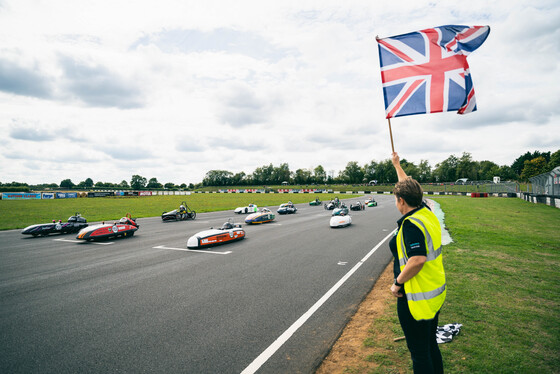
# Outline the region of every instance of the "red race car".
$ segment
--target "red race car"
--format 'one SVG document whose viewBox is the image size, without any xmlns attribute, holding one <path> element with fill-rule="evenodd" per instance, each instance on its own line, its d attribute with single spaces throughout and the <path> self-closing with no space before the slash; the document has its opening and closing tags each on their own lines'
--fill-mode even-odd
<svg viewBox="0 0 560 374">
<path fill-rule="evenodd" d="M 90 226 L 81 230 L 75 238 L 88 241 L 98 240 L 102 240 L 119 237 L 128 237 L 133 236 L 138 229 L 140 227 L 128 212 L 125 217 L 122 217 L 119 221 L 112 224 L 106 224 L 104 223 L 97 225 Z"/>
</svg>

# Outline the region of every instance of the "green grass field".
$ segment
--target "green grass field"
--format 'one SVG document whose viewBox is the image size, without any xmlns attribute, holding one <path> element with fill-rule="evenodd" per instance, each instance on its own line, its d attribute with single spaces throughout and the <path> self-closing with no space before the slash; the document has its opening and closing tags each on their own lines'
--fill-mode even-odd
<svg viewBox="0 0 560 374">
<path fill-rule="evenodd" d="M 215 211 L 230 210 L 252 203 L 262 206 L 276 207 L 290 200 L 294 203 L 302 203 L 311 201 L 317 197 L 323 201 L 334 199 L 337 195 L 340 199 L 351 198 L 356 198 L 361 195 L 331 194 L 194 194 L 179 196 L 170 195 L 166 196 L 87 198 L 43 200 L 0 200 L 0 230 L 24 228 L 32 224 L 45 223 L 60 219 L 65 221 L 77 211 L 90 222 L 118 219 L 129 212 L 135 218 L 159 216 L 165 211 L 176 209 L 182 201 L 186 201 L 189 207 L 199 213 Z"/>
<path fill-rule="evenodd" d="M 442 314 L 447 322 L 459 322 L 464 324 L 460 338 L 455 342 L 442 348 L 449 372 L 490 373 L 560 373 L 560 210 L 549 206 L 531 203 L 517 199 L 501 199 L 443 198 L 437 200 L 446 214 L 446 224 L 455 242 L 446 248 L 445 257 L 449 289 L 447 301 Z"/>
<path fill-rule="evenodd" d="M 478 199 L 448 196 L 435 198 L 445 213 L 445 223 L 454 242 L 443 247 L 448 289 L 447 298 L 440 315 L 439 324 L 463 323 L 460 333 L 452 342 L 440 345 L 446 373 L 560 373 L 560 210 L 549 206 L 530 203 L 520 199 L 502 198 Z M 369 336 L 363 344 L 372 349 L 372 353 L 364 358 L 364 367 L 348 368 L 346 373 L 412 373 L 412 365 L 405 341 L 393 342 L 378 338 L 383 332 L 392 337 L 403 336 L 397 317 L 395 301 L 392 297 L 387 303 L 385 316 L 372 323 Z M 377 362 L 378 367 L 368 368 L 367 361 Z"/>
</svg>

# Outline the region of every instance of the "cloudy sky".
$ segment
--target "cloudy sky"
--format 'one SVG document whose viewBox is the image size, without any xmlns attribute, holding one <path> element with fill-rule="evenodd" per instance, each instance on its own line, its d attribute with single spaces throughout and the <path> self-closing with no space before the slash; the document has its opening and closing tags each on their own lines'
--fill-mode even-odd
<svg viewBox="0 0 560 374">
<path fill-rule="evenodd" d="M 390 158 L 391 147 L 381 87 L 376 35 L 384 37 L 447 24 L 491 25 L 490 37 L 468 58 L 477 98 L 478 111 L 464 116 L 448 113 L 393 118 L 392 124 L 395 149 L 408 161 L 428 160 L 432 167 L 452 154 L 471 153 L 474 160 L 510 164 L 525 151 L 557 151 L 560 146 L 560 3 L 556 0 L 525 1 L 513 0 L 430 1 L 420 0 L 391 1 L 230 1 L 0 0 L 0 182 L 57 183 L 69 177 L 75 184 L 88 178 L 98 181 L 118 183 L 136 174 L 165 183 L 199 183 L 209 169 L 251 173 L 262 165 L 288 163 L 291 170 L 321 166 L 336 173 L 352 160 L 361 164 Z"/>
</svg>

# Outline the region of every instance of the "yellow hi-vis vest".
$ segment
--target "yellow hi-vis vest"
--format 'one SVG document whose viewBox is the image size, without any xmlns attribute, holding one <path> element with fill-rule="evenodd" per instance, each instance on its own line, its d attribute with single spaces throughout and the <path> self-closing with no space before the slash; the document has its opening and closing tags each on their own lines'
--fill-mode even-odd
<svg viewBox="0 0 560 374">
<path fill-rule="evenodd" d="M 397 249 L 401 273 L 408 261 L 402 230 L 404 223 L 408 220 L 419 228 L 424 234 L 427 253 L 427 259 L 419 273 L 404 284 L 404 291 L 406 295 L 409 308 L 412 315 L 415 320 L 428 320 L 433 319 L 443 304 L 446 296 L 446 285 L 445 274 L 442 261 L 441 236 L 441 229 L 440 224 L 435 214 L 425 207 L 404 219 L 397 235 Z"/>
</svg>

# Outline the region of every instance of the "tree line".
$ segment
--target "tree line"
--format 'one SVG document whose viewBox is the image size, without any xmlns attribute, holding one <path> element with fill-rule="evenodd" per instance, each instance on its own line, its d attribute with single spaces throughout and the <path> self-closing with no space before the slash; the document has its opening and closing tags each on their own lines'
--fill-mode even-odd
<svg viewBox="0 0 560 374">
<path fill-rule="evenodd" d="M 396 183 L 397 176 L 390 158 L 380 161 L 373 160 L 361 166 L 355 161 L 349 161 L 344 169 L 335 174 L 334 170 L 326 171 L 322 165 L 309 169 L 298 169 L 292 172 L 286 162 L 275 167 L 271 164 L 258 167 L 250 175 L 243 172 L 233 173 L 226 170 L 209 170 L 202 181 L 196 184 L 190 183 L 175 184 L 170 182 L 163 184 L 154 177 L 148 179 L 139 175 L 132 175 L 130 182 L 123 180 L 119 183 L 103 182 L 95 182 L 90 177 L 76 184 L 70 179 L 63 179 L 58 186 L 56 183 L 33 185 L 16 182 L 0 184 L 0 191 L 27 191 L 31 188 L 35 190 L 60 188 L 73 189 L 105 188 L 138 190 L 145 189 L 193 189 L 209 186 L 247 186 L 280 185 L 284 183 L 301 185 L 318 184 L 366 184 L 374 180 L 376 184 Z M 406 173 L 422 183 L 443 183 L 454 182 L 462 177 L 473 181 L 492 180 L 495 175 L 504 181 L 508 180 L 526 182 L 532 177 L 550 171 L 560 165 L 560 149 L 553 153 L 536 151 L 523 154 L 516 158 L 511 165 L 498 165 L 491 161 L 474 161 L 470 153 L 465 152 L 459 157 L 452 155 L 432 168 L 426 159 L 417 164 L 402 159 L 401 164 Z"/>
<path fill-rule="evenodd" d="M 202 186 L 233 186 L 256 185 L 279 185 L 285 182 L 298 185 L 313 184 L 366 184 L 373 181 L 378 184 L 395 183 L 398 179 L 390 158 L 378 162 L 374 160 L 361 166 L 355 161 L 348 162 L 344 170 L 340 171 L 335 175 L 333 171 L 327 173 L 322 164 L 312 169 L 298 169 L 292 172 L 286 162 L 276 167 L 271 164 L 256 168 L 251 175 L 244 172 L 235 173 L 225 170 L 211 170 L 207 172 L 202 182 Z M 510 165 L 504 165 L 500 166 L 491 161 L 474 161 L 470 153 L 464 152 L 461 157 L 452 155 L 432 168 L 426 160 L 421 160 L 418 165 L 403 158 L 400 163 L 407 174 L 422 183 L 439 183 L 454 182 L 462 177 L 474 181 L 492 181 L 494 176 L 498 176 L 501 180 L 526 181 L 530 178 L 539 174 L 547 172 L 560 165 L 560 150 L 553 153 L 549 152 L 528 152 L 520 156 Z"/>
</svg>

